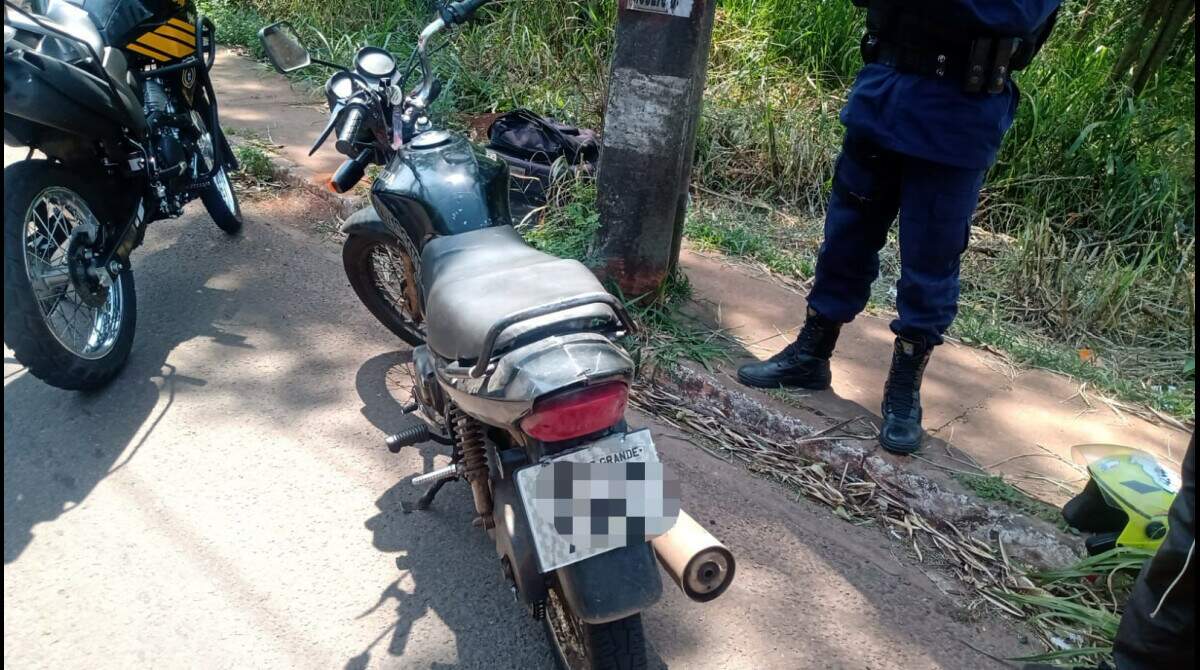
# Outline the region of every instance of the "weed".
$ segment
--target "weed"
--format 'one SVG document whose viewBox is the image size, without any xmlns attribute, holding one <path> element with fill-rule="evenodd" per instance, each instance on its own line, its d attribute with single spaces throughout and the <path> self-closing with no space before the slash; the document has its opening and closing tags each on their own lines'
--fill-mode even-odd
<svg viewBox="0 0 1200 670">
<path fill-rule="evenodd" d="M 1126 602 L 1138 571 L 1153 555 L 1152 551 L 1127 547 L 1118 547 L 1100 554 L 1085 558 L 1063 569 L 1034 572 L 1027 575 L 1028 584 L 1022 589 L 988 589 L 989 595 L 1016 611 L 1009 612 L 1030 622 L 1051 651 L 1014 660 L 1036 662 L 1071 662 L 1075 665 L 1094 665 L 1097 660 L 1109 659 L 1120 619 L 1120 603 Z"/>
<path fill-rule="evenodd" d="M 260 148 L 251 144 L 242 144 L 234 147 L 234 152 L 240 166 L 240 173 L 261 182 L 269 181 L 273 178 L 274 170 L 271 159 L 267 153 Z"/>
<path fill-rule="evenodd" d="M 691 288 L 686 276 L 676 268 L 656 294 L 627 298 L 614 286 L 610 288 L 621 298 L 640 328 L 638 336 L 627 338 L 626 345 L 640 369 L 648 365 L 673 364 L 683 359 L 696 361 L 711 371 L 711 364 L 719 360 L 730 360 L 729 349 L 720 332 L 712 329 L 700 321 L 686 314 L 682 309 L 691 298 Z"/>
<path fill-rule="evenodd" d="M 552 255 L 580 260 L 588 265 L 593 253 L 593 240 L 600 226 L 599 214 L 596 208 L 596 187 L 593 179 L 583 176 L 561 181 L 552 186 L 548 198 L 550 203 L 530 225 L 522 227 L 523 236 L 533 246 Z"/>
<path fill-rule="evenodd" d="M 955 474 L 954 478 L 978 497 L 984 499 L 1004 503 L 1015 510 L 1041 519 L 1064 529 L 1066 525 L 1058 508 L 1032 498 L 1010 484 L 1000 476 L 987 475 Z"/>
</svg>

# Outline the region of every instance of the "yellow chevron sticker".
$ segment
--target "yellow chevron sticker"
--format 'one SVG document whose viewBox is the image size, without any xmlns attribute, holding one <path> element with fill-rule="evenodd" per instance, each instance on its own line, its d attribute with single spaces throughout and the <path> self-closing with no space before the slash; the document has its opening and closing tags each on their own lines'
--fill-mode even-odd
<svg viewBox="0 0 1200 670">
<path fill-rule="evenodd" d="M 155 34 L 174 39 L 194 48 L 195 44 L 195 38 L 193 34 L 184 32 L 168 26 L 161 26 L 154 31 Z"/>
<path fill-rule="evenodd" d="M 136 41 L 142 45 L 173 56 L 181 58 L 190 55 L 195 50 L 173 40 L 162 37 L 151 32 L 142 35 Z"/>
<path fill-rule="evenodd" d="M 195 34 L 195 26 L 192 24 L 177 18 L 172 18 L 168 20 L 167 25 L 189 32 L 191 34 Z"/>
<path fill-rule="evenodd" d="M 158 61 L 166 61 L 171 60 L 171 57 L 143 47 L 135 43 L 129 43 L 125 47 L 131 51 L 132 51 L 154 59 Z"/>
</svg>

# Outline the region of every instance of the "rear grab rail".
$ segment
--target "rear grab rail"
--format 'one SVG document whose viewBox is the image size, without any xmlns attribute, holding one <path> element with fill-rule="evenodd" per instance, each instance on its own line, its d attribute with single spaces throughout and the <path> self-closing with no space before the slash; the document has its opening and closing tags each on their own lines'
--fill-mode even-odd
<svg viewBox="0 0 1200 670">
<path fill-rule="evenodd" d="M 470 377 L 475 378 L 481 377 L 487 372 L 497 340 L 502 333 L 510 327 L 527 320 L 582 306 L 594 304 L 603 304 L 611 308 L 629 334 L 637 331 L 636 325 L 630 317 L 623 303 L 610 293 L 604 292 L 590 292 L 518 311 L 508 315 L 494 324 L 488 331 L 475 365 L 470 371 Z"/>
</svg>

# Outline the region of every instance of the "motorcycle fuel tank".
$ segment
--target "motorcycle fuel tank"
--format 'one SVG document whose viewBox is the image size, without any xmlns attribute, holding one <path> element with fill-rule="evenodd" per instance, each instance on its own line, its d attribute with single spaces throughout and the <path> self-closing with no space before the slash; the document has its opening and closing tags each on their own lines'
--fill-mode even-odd
<svg viewBox="0 0 1200 670">
<path fill-rule="evenodd" d="M 461 135 L 441 130 L 431 130 L 415 137 L 410 143 L 395 155 L 373 183 L 371 191 L 373 203 L 394 233 L 406 232 L 420 250 L 431 237 L 452 235 L 491 226 L 511 225 L 508 201 L 508 166 L 488 151 L 474 146 Z"/>
</svg>

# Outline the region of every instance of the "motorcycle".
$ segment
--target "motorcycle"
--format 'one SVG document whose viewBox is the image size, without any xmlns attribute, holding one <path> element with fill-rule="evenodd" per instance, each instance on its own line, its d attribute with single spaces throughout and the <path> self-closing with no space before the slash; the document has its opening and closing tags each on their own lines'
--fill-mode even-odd
<svg viewBox="0 0 1200 670">
<path fill-rule="evenodd" d="M 464 0 L 444 5 L 422 32 L 406 67 L 384 49 L 363 47 L 348 68 L 313 58 L 290 24 L 279 21 L 258 33 L 270 61 L 283 74 L 316 64 L 336 69 L 324 88 L 331 116 L 310 152 L 333 136 L 337 150 L 348 158 L 328 181 L 332 191 L 345 192 L 361 180 L 370 164 L 383 166 L 370 187 L 371 204 L 346 220 L 343 260 L 351 284 L 371 313 L 412 346 L 413 402 L 402 410 L 420 420 L 385 441 L 392 452 L 430 440 L 451 446 L 451 464 L 413 478 L 413 485 L 428 486 L 414 507 L 427 510 L 447 481 L 466 480 L 472 492 L 476 525 L 493 539 L 502 574 L 515 596 L 544 627 L 559 664 L 568 668 L 644 668 L 647 660 L 641 612 L 659 600 L 663 589 L 655 559 L 693 601 L 713 600 L 728 588 L 736 569 L 733 555 L 679 507 L 678 483 L 661 464 L 649 430 L 630 431 L 624 417 L 635 366 L 618 339 L 635 328 L 621 301 L 606 291 L 584 264 L 547 255 L 527 246 L 511 224 L 507 165 L 490 151 L 433 124 L 427 111 L 441 89 L 429 63 L 429 43 L 442 29 L 465 22 L 487 0 Z M 420 82 L 405 92 L 408 76 L 419 68 Z"/>
<path fill-rule="evenodd" d="M 181 215 L 185 204 L 199 197 L 216 224 L 230 236 L 242 229 L 242 214 L 228 174 L 238 167 L 219 124 L 217 100 L 208 74 L 216 56 L 215 26 L 197 12 L 193 0 L 5 0 L 4 37 L 4 144 L 28 149 L 28 156 L 4 169 L 4 341 L 33 375 L 54 386 L 74 390 L 96 389 L 108 383 L 124 366 L 132 347 L 136 318 L 136 297 L 130 255 L 142 242 L 149 222 Z M 46 158 L 33 159 L 35 149 Z"/>
</svg>

